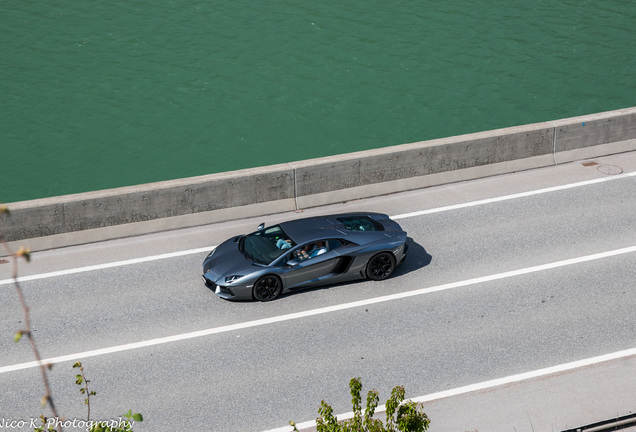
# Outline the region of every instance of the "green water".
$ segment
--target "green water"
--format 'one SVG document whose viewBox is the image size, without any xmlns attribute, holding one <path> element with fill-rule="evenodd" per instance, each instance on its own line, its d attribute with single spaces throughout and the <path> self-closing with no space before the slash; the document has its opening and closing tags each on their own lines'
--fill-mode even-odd
<svg viewBox="0 0 636 432">
<path fill-rule="evenodd" d="M 541 0 L 439 1 L 315 0 L 311 2 L 271 1 L 93 1 L 89 2 L 6 0 L 0 3 L 0 145 L 0 202 L 11 202 L 172 179 L 324 156 L 636 106 L 636 1 Z"/>
</svg>

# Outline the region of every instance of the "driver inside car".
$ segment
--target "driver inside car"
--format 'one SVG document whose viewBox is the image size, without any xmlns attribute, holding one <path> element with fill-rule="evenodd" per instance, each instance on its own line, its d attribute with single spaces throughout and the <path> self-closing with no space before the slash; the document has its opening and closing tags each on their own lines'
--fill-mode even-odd
<svg viewBox="0 0 636 432">
<path fill-rule="evenodd" d="M 312 258 L 327 252 L 327 249 L 324 241 L 319 241 L 314 244 L 312 249 L 309 253 L 309 257 Z"/>
</svg>

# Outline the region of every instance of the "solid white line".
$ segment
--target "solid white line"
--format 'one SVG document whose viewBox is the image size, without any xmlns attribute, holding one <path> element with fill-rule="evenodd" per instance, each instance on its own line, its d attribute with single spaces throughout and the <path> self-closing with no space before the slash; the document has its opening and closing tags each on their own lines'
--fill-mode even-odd
<svg viewBox="0 0 636 432">
<path fill-rule="evenodd" d="M 529 191 L 520 193 L 476 201 L 420 211 L 412 212 L 390 217 L 395 220 L 431 214 L 445 211 L 454 210 L 481 205 L 494 203 L 509 200 L 532 196 L 547 193 L 596 184 L 604 182 L 622 179 L 629 177 L 636 176 L 636 171 L 628 173 L 569 184 Z"/>
<path fill-rule="evenodd" d="M 176 252 L 139 258 L 114 262 L 95 265 L 40 274 L 18 277 L 17 281 L 20 282 L 29 281 L 85 272 L 110 268 L 148 262 L 158 260 L 171 258 L 200 253 L 210 252 L 215 246 L 210 246 L 208 247 Z M 0 280 L 0 286 L 10 284 L 14 282 L 14 279 L 7 279 L 3 280 Z"/>
<path fill-rule="evenodd" d="M 391 216 L 391 219 L 397 220 L 412 217 L 482 205 L 541 194 L 590 185 L 608 181 L 622 179 L 636 175 L 636 171 L 629 173 L 621 174 L 597 179 L 542 189 L 488 199 L 431 209 L 413 212 Z M 108 263 L 33 275 L 19 277 L 17 282 L 23 282 L 73 274 L 103 269 L 123 266 L 188 255 L 207 252 L 212 250 L 215 246 L 182 251 Z M 0 280 L 0 286 L 14 283 L 13 279 Z"/>
<path fill-rule="evenodd" d="M 630 349 L 572 362 L 501 378 L 447 390 L 427 395 L 411 398 L 410 400 L 423 403 L 465 394 L 481 390 L 504 386 L 509 384 L 556 374 L 610 361 L 636 355 L 636 348 Z M 295 424 L 299 430 L 316 427 L 316 421 L 313 420 Z M 268 430 L 263 432 L 290 432 L 293 430 L 291 426 L 285 426 Z M 340 420 L 345 420 L 353 417 L 353 412 L 348 412 L 335 416 Z M 385 405 L 379 405 L 376 409 L 376 414 L 387 410 Z"/>
<path fill-rule="evenodd" d="M 51 364 L 82 359 L 107 354 L 124 351 L 217 334 L 297 319 L 380 303 L 472 285 L 523 275 L 624 254 L 636 252 L 636 246 L 624 248 L 527 268 L 481 277 L 400 293 L 336 305 L 305 311 L 245 322 L 170 336 L 94 350 L 44 359 L 41 361 L 45 364 Z M 39 366 L 37 361 L 23 363 L 0 367 L 0 374 Z"/>
</svg>

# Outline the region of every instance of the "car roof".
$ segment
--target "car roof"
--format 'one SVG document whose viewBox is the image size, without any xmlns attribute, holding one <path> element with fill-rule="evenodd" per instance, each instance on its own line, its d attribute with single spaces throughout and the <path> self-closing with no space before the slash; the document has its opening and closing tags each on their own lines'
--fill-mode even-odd
<svg viewBox="0 0 636 432">
<path fill-rule="evenodd" d="M 384 219 L 389 219 L 387 215 L 376 213 L 345 213 L 332 215 L 319 216 L 288 221 L 278 224 L 295 243 L 300 244 L 321 239 L 336 238 L 346 238 L 358 243 L 365 243 L 381 237 L 385 237 L 386 231 L 354 231 L 346 229 L 341 219 L 352 218 L 360 218 L 367 217 L 376 221 Z"/>
</svg>

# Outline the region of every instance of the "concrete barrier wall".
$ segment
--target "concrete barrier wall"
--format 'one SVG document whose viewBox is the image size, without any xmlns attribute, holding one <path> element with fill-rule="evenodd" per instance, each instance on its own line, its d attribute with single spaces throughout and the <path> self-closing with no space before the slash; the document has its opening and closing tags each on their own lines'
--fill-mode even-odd
<svg viewBox="0 0 636 432">
<path fill-rule="evenodd" d="M 2 216 L 0 228 L 8 242 L 37 238 L 35 249 L 49 248 L 241 218 L 287 211 L 470 179 L 568 162 L 579 159 L 636 150 L 636 107 L 597 114 L 365 151 L 258 168 L 100 191 L 9 204 L 11 216 Z"/>
<path fill-rule="evenodd" d="M 146 221 L 156 220 L 191 214 L 211 212 L 228 208 L 237 208 L 288 199 L 289 205 L 294 206 L 293 171 L 287 164 L 259 168 L 128 187 L 27 201 L 10 204 L 11 217 L 3 216 L 1 227 L 7 241 L 55 235 Z"/>
<path fill-rule="evenodd" d="M 626 109 L 558 121 L 554 122 L 555 134 L 555 158 L 556 163 L 568 162 L 587 154 L 592 155 L 583 157 L 591 157 L 606 154 L 604 149 L 610 149 L 611 147 L 633 149 L 633 145 L 629 141 L 636 138 L 636 107 Z"/>
<path fill-rule="evenodd" d="M 424 187 L 440 183 L 440 173 L 471 173 L 469 179 L 493 174 L 486 169 L 481 176 L 478 172 L 480 167 L 491 166 L 522 160 L 527 164 L 525 169 L 552 164 L 553 140 L 554 128 L 527 126 L 502 130 L 498 134 L 481 133 L 429 141 L 300 162 L 290 164 L 294 167 L 297 181 L 297 199 L 301 207 L 306 207 Z"/>
</svg>

